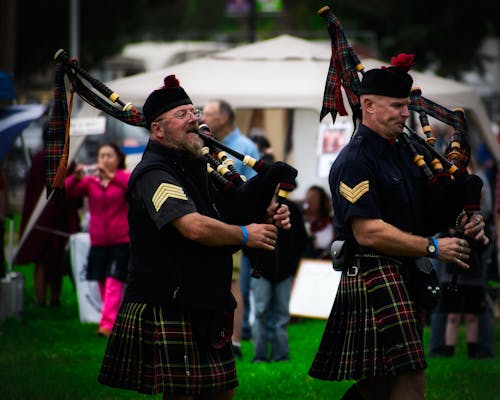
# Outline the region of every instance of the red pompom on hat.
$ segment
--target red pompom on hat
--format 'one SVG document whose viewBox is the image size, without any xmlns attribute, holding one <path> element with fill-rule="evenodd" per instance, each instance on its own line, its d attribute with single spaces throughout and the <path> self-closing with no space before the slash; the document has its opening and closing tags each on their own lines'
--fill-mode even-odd
<svg viewBox="0 0 500 400">
<path fill-rule="evenodd" d="M 146 125 L 149 130 L 151 124 L 157 117 L 165 112 L 182 105 L 193 104 L 189 97 L 181 86 L 179 81 L 175 75 L 169 75 L 164 78 L 164 86 L 152 92 L 146 100 L 143 106 L 143 114 L 145 118 Z"/>
<path fill-rule="evenodd" d="M 409 96 L 413 82 L 412 77 L 407 73 L 414 64 L 415 55 L 411 54 L 401 53 L 396 56 L 391 58 L 391 66 L 372 69 L 366 72 L 363 77 L 358 93 L 359 95 L 366 94 L 373 94 L 398 98 L 405 98 Z"/>
<path fill-rule="evenodd" d="M 180 83 L 178 79 L 177 79 L 175 75 L 168 75 L 168 76 L 164 78 L 164 88 L 175 87 L 180 87 Z"/>
<path fill-rule="evenodd" d="M 391 66 L 398 67 L 402 69 L 407 72 L 413 67 L 414 63 L 415 56 L 416 55 L 412 54 L 401 53 L 396 56 L 391 58 Z"/>
</svg>

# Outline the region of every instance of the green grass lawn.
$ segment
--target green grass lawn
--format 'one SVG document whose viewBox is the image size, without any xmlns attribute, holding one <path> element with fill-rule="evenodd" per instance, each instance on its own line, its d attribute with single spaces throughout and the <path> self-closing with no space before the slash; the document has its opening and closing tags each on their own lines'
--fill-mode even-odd
<svg viewBox="0 0 500 400">
<path fill-rule="evenodd" d="M 25 276 L 25 307 L 22 319 L 13 318 L 0 322 L 0 400 L 47 399 L 57 400 L 62 399 L 161 399 L 161 396 L 144 396 L 133 392 L 111 389 L 97 383 L 96 379 L 107 340 L 96 336 L 96 324 L 83 324 L 79 322 L 76 294 L 69 279 L 65 279 L 61 306 L 56 308 L 40 308 L 34 304 L 31 264 L 14 268 Z M 243 360 L 236 362 L 240 384 L 237 389 L 235 399 L 239 400 L 248 399 L 339 399 L 351 383 L 319 381 L 308 377 L 307 372 L 319 343 L 325 322 L 321 320 L 306 319 L 289 327 L 291 353 L 289 362 L 256 364 L 249 363 L 252 357 L 252 342 L 243 342 Z M 489 400 L 500 399 L 500 364 L 497 359 L 471 360 L 467 359 L 463 333 L 455 357 L 448 359 L 430 358 L 427 374 L 426 399 L 446 400 L 481 399 Z M 500 325 L 497 321 L 495 328 L 495 353 L 500 355 Z M 424 336 L 427 343 L 429 332 L 427 328 Z"/>
</svg>

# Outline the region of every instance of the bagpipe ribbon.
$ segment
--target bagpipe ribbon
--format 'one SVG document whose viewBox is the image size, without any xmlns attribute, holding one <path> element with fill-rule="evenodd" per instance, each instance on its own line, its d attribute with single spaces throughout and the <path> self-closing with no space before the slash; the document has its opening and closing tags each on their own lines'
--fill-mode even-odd
<svg viewBox="0 0 500 400">
<path fill-rule="evenodd" d="M 55 71 L 55 85 L 53 95 L 53 103 L 51 112 L 51 116 L 46 135 L 44 139 L 45 157 L 45 177 L 47 197 L 50 195 L 53 189 L 61 189 L 60 180 L 60 176 L 66 173 L 68 155 L 69 151 L 69 139 L 68 130 L 69 116 L 64 77 L 65 77 L 65 70 L 62 63 L 57 63 Z M 55 179 L 58 175 L 58 180 Z"/>
<path fill-rule="evenodd" d="M 134 107 L 126 107 L 120 108 L 115 105 L 118 96 L 112 92 L 101 83 L 89 76 L 84 70 L 79 67 L 76 59 L 69 59 L 65 50 L 60 50 L 56 53 L 55 82 L 53 96 L 53 102 L 48 130 L 44 140 L 45 156 L 45 177 L 47 197 L 54 191 L 64 190 L 64 181 L 67 171 L 70 141 L 70 128 L 71 112 L 74 92 L 92 106 L 130 125 L 145 127 L 144 116 Z M 98 85 L 106 94 L 109 90 L 111 102 L 89 87 Z M 68 107 L 67 91 L 65 77 L 70 85 L 69 93 L 70 99 Z"/>
<path fill-rule="evenodd" d="M 338 113 L 342 116 L 348 115 L 347 111 L 344 105 L 341 90 L 342 87 L 346 94 L 350 106 L 354 114 L 359 108 L 359 99 L 357 95 L 357 90 L 360 85 L 360 80 L 358 75 L 358 71 L 362 66 L 357 56 L 349 44 L 349 43 L 339 19 L 332 13 L 329 7 L 323 7 L 317 12 L 325 19 L 331 42 L 331 58 L 326 80 L 323 101 L 322 109 L 320 113 L 320 122 L 327 114 L 331 114 L 334 122 Z"/>
</svg>

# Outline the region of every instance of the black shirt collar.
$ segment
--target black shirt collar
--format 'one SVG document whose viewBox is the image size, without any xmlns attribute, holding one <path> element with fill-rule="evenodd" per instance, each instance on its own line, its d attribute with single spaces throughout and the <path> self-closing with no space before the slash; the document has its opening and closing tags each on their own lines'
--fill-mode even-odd
<svg viewBox="0 0 500 400">
<path fill-rule="evenodd" d="M 380 155 L 386 151 L 390 149 L 394 149 L 394 145 L 400 141 L 397 138 L 396 140 L 390 139 L 386 139 L 382 137 L 374 131 L 366 126 L 362 124 L 360 124 L 357 135 L 360 135 L 360 139 L 363 138 L 366 140 L 369 147 L 372 148 L 375 154 Z"/>
</svg>

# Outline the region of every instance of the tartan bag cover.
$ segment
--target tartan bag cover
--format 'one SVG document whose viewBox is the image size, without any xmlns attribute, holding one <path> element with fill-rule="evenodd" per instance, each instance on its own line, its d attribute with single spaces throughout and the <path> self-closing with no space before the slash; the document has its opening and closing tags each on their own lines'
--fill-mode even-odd
<svg viewBox="0 0 500 400">
<path fill-rule="evenodd" d="M 144 116 L 135 106 L 127 110 L 123 110 L 119 108 L 93 90 L 85 83 L 83 78 L 72 68 L 70 62 L 75 66 L 76 61 L 74 59 L 69 62 L 64 58 L 60 58 L 56 61 L 55 76 L 55 85 L 53 95 L 53 103 L 49 125 L 47 134 L 44 141 L 45 155 L 45 175 L 47 198 L 51 194 L 53 190 L 60 190 L 64 189 L 55 184 L 55 179 L 57 174 L 66 174 L 66 170 L 61 170 L 64 166 L 61 161 L 68 158 L 69 148 L 69 136 L 66 132 L 70 116 L 68 110 L 65 77 L 67 77 L 71 85 L 71 91 L 75 91 L 80 97 L 92 106 L 121 121 L 130 125 L 146 127 Z"/>
</svg>

